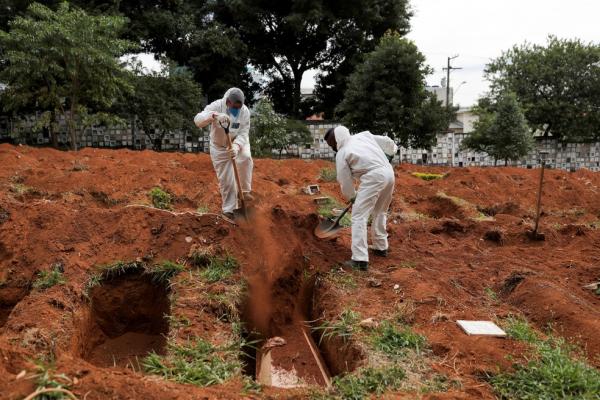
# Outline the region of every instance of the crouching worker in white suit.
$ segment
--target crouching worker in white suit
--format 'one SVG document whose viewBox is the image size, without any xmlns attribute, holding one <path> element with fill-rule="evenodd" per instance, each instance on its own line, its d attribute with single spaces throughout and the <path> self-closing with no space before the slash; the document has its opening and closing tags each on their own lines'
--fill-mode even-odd
<svg viewBox="0 0 600 400">
<path fill-rule="evenodd" d="M 237 207 L 237 200 L 238 196 L 233 167 L 231 160 L 235 160 L 239 172 L 242 190 L 247 200 L 254 200 L 250 194 L 251 190 L 253 163 L 251 153 L 249 137 L 250 121 L 250 111 L 244 104 L 244 94 L 239 88 L 231 88 L 225 94 L 223 99 L 217 100 L 206 106 L 204 110 L 195 116 L 194 122 L 199 129 L 211 124 L 210 137 L 210 154 L 218 179 L 222 201 L 222 210 L 224 215 L 230 219 L 234 218 L 234 211 Z M 233 142 L 232 149 L 228 149 L 228 140 L 225 131 L 220 124 L 230 124 L 230 135 Z"/>
<path fill-rule="evenodd" d="M 368 251 L 367 226 L 369 216 L 373 216 L 371 229 L 372 243 L 371 249 L 376 256 L 386 257 L 388 252 L 387 214 L 392 198 L 395 180 L 394 172 L 390 162 L 397 150 L 395 143 L 387 137 L 374 135 L 367 131 L 351 136 L 349 131 L 345 126 L 329 129 L 324 138 L 336 153 L 336 161 L 337 179 L 344 197 L 354 203 L 352 211 L 352 259 L 344 264 L 353 268 L 364 270 L 368 268 L 369 255 Z M 354 186 L 354 179 L 358 179 L 360 183 L 357 192 Z"/>
</svg>

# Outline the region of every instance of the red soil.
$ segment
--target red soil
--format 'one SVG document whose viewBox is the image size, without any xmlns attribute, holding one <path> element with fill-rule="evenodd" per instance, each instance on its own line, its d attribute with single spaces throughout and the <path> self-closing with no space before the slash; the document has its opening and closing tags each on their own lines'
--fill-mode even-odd
<svg viewBox="0 0 600 400">
<path fill-rule="evenodd" d="M 72 390 L 83 399 L 120 398 L 175 399 L 244 397 L 239 379 L 206 389 L 164 381 L 125 368 L 130 356 L 152 348 L 160 352 L 163 345 L 153 340 L 164 332 L 150 312 L 165 306 L 158 295 L 146 309 L 136 296 L 148 297 L 142 289 L 126 290 L 127 282 L 111 282 L 124 288 L 112 292 L 105 313 L 91 312 L 82 292 L 94 265 L 151 256 L 155 259 L 184 260 L 193 244 L 214 244 L 231 252 L 242 264 L 241 274 L 250 282 L 245 314 L 250 326 L 266 337 L 287 334 L 286 325 L 294 325 L 307 316 L 301 286 L 305 269 L 311 276 L 349 258 L 350 236 L 347 231 L 336 241 L 318 242 L 311 233 L 318 220 L 311 197 L 300 192 L 303 186 L 317 181 L 320 168 L 333 166 L 325 161 L 256 160 L 254 185 L 259 197 L 254 223 L 236 227 L 212 215 L 172 214 L 131 204 L 147 203 L 147 191 L 158 185 L 173 194 L 175 212 L 193 211 L 201 205 L 218 214 L 221 202 L 210 158 L 205 155 L 85 149 L 76 153 L 0 144 L 0 370 L 0 390 L 3 398 L 18 399 L 34 391 L 32 380 L 15 378 L 23 370 L 33 370 L 32 358 L 52 352 L 56 357 L 56 370 L 78 379 Z M 317 287 L 313 312 L 327 320 L 350 306 L 366 317 L 382 318 L 401 302 L 413 301 L 416 307 L 414 329 L 426 336 L 435 356 L 434 369 L 462 383 L 461 387 L 429 398 L 494 398 L 483 373 L 510 367 L 509 355 L 519 360 L 527 350 L 513 340 L 468 337 L 454 324 L 456 319 L 490 319 L 523 313 L 541 331 L 550 323 L 557 333 L 586 348 L 591 363 L 600 367 L 600 298 L 581 286 L 600 280 L 600 173 L 546 171 L 541 228 L 547 241 L 533 243 L 524 234 L 532 225 L 539 171 L 512 168 L 464 169 L 427 168 L 405 165 L 396 168 L 396 191 L 389 221 L 391 253 L 388 259 L 372 259 L 369 273 L 355 274 L 359 287 L 348 296 Z M 208 288 L 180 288 L 169 312 L 188 318 L 190 325 L 180 328 L 179 337 L 197 336 L 223 341 L 231 327 L 216 318 L 204 295 L 204 290 L 227 290 L 216 284 Z M 117 329 L 100 329 L 106 337 L 94 336 L 92 327 L 119 312 L 108 305 L 127 304 L 151 321 Z M 38 272 L 58 263 L 63 265 L 67 283 L 43 291 L 30 287 Z M 328 361 L 334 373 L 342 372 L 350 361 L 364 357 L 354 348 L 350 356 Z M 444 179 L 426 182 L 409 174 L 415 170 L 449 173 Z M 318 182 L 324 193 L 340 198 L 337 183 Z M 267 394 L 304 397 L 296 391 L 266 389 Z M 109 367 L 106 347 L 112 347 L 118 367 Z M 370 276 L 382 281 L 380 288 L 367 285 Z M 494 216 L 494 220 L 477 219 L 479 212 Z M 498 294 L 497 301 L 486 295 L 486 287 Z M 446 196 L 462 199 L 460 207 Z M 417 212 L 434 218 L 419 218 Z"/>
</svg>

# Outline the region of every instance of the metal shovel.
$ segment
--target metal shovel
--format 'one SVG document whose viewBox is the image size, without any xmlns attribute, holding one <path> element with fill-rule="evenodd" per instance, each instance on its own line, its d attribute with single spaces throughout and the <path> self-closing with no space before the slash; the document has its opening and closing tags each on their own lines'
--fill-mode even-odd
<svg viewBox="0 0 600 400">
<path fill-rule="evenodd" d="M 350 202 L 340 215 L 334 220 L 327 219 L 323 221 L 315 228 L 314 232 L 315 236 L 321 239 L 333 238 L 337 235 L 339 231 L 343 228 L 340 224 L 341 220 L 350 209 L 352 206 L 352 202 Z"/>
</svg>

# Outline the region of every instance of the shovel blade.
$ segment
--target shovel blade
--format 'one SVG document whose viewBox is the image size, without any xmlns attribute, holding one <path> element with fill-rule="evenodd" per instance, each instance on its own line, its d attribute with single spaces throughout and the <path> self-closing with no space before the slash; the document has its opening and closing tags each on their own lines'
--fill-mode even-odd
<svg viewBox="0 0 600 400">
<path fill-rule="evenodd" d="M 338 235 L 339 231 L 343 228 L 339 224 L 334 221 L 328 220 L 324 220 L 315 228 L 314 232 L 315 236 L 321 239 L 333 238 Z"/>
</svg>

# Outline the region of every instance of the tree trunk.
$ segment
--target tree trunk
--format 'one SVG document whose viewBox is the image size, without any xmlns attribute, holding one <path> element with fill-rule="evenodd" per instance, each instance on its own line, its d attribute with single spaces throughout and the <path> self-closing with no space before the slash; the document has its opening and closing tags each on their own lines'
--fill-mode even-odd
<svg viewBox="0 0 600 400">
<path fill-rule="evenodd" d="M 508 166 L 508 159 L 505 159 L 505 167 Z"/>
<path fill-rule="evenodd" d="M 53 148 L 58 148 L 58 135 L 55 129 L 56 115 L 55 111 L 51 111 L 51 117 L 49 125 L 49 131 L 52 143 Z"/>
<path fill-rule="evenodd" d="M 497 160 L 498 161 L 495 157 L 494 161 L 494 165 L 496 168 L 497 164 Z"/>
<path fill-rule="evenodd" d="M 77 135 L 75 127 L 71 116 L 70 118 L 67 123 L 67 124 L 69 135 L 71 142 L 71 148 L 74 152 L 78 150 Z"/>
<path fill-rule="evenodd" d="M 292 114 L 293 116 L 300 117 L 299 112 L 300 105 L 301 99 L 301 82 L 304 71 L 298 71 L 294 73 L 294 91 L 293 95 Z"/>
</svg>

